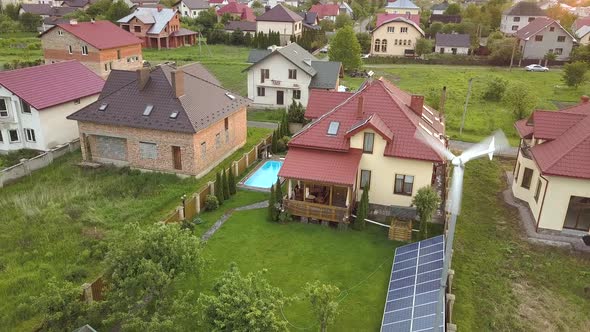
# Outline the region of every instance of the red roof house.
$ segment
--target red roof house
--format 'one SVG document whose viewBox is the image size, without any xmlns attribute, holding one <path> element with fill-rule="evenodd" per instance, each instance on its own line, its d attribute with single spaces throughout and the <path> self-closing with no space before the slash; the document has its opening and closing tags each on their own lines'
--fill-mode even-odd
<svg viewBox="0 0 590 332">
<path fill-rule="evenodd" d="M 247 21 L 254 22 L 256 18 L 252 9 L 245 4 L 235 2 L 231 2 L 226 5 L 220 8 L 217 12 L 217 16 L 223 16 L 224 14 L 228 14 L 235 20 Z"/>
<path fill-rule="evenodd" d="M 384 79 L 369 80 L 355 93 L 324 91 L 312 92 L 305 117 L 315 119 L 289 142 L 289 151 L 278 175 L 289 180 L 290 189 L 286 204 L 293 215 L 337 222 L 347 222 L 347 215 L 360 197 L 362 190 L 368 186 L 370 203 L 376 206 L 410 208 L 412 195 L 420 188 L 431 185 L 438 169 L 444 166 L 444 158 L 416 137 L 416 131 L 432 136 L 445 145 L 444 123 L 438 112 L 424 104 L 424 97 L 407 93 Z M 304 209 L 307 203 L 326 206 L 322 219 Z M 333 211 L 329 217 L 326 211 Z"/>
<path fill-rule="evenodd" d="M 558 111 L 537 110 L 527 119 L 516 121 L 515 126 L 521 138 L 521 147 L 514 172 L 513 193 L 516 197 L 528 203 L 537 223 L 537 229 L 561 230 L 566 228 L 590 232 L 590 155 L 590 105 L 589 98 L 584 96 L 581 103 Z"/>
<path fill-rule="evenodd" d="M 321 20 L 327 17 L 335 18 L 335 17 L 339 15 L 339 5 L 337 4 L 323 4 L 319 3 L 314 5 L 310 8 L 309 12 L 312 12 L 317 13 L 319 19 Z"/>
<path fill-rule="evenodd" d="M 396 18 L 403 18 L 409 20 L 419 26 L 420 24 L 420 15 L 418 14 L 398 14 L 380 13 L 382 14 L 377 14 L 376 27 L 380 27 L 383 24 L 387 22 L 391 21 Z"/>
</svg>

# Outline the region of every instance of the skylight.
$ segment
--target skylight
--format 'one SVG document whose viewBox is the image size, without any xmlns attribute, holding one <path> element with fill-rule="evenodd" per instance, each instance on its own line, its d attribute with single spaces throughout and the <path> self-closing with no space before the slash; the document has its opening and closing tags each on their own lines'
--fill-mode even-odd
<svg viewBox="0 0 590 332">
<path fill-rule="evenodd" d="M 329 135 L 336 135 L 338 131 L 339 127 L 339 122 L 333 121 L 332 121 L 329 126 L 327 133 Z"/>
<path fill-rule="evenodd" d="M 107 109 L 108 105 L 108 103 L 104 103 L 100 105 L 98 109 L 100 111 L 105 111 Z"/>
<path fill-rule="evenodd" d="M 153 105 L 148 104 L 144 110 L 143 115 L 144 116 L 149 116 L 151 113 L 154 107 Z"/>
<path fill-rule="evenodd" d="M 171 113 L 170 116 L 171 119 L 176 119 L 178 115 L 178 112 L 173 112 L 175 113 Z"/>
<path fill-rule="evenodd" d="M 235 98 L 235 96 L 234 96 L 228 92 L 226 92 L 225 95 L 232 100 L 236 99 Z"/>
</svg>

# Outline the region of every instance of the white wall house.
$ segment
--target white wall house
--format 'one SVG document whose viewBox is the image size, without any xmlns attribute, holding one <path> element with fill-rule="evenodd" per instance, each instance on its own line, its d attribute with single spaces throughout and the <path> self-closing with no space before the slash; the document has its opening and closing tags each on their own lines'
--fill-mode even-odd
<svg viewBox="0 0 590 332">
<path fill-rule="evenodd" d="M 182 17 L 197 18 L 200 12 L 205 11 L 211 7 L 208 2 L 204 0 L 182 0 L 175 4 L 175 6 L 181 14 Z"/>
<path fill-rule="evenodd" d="M 558 21 L 549 18 L 539 17 L 513 35 L 518 39 L 522 59 L 532 59 L 539 60 L 544 59 L 545 55 L 549 53 L 555 54 L 558 61 L 564 61 L 568 60 L 576 40 L 571 34 L 560 25 Z"/>
<path fill-rule="evenodd" d="M 280 35 L 281 45 L 287 45 L 291 39 L 291 37 L 300 37 L 303 31 L 303 18 L 298 14 L 279 4 L 256 18 L 257 26 L 257 32 L 261 32 L 266 34 L 270 31 L 275 32 L 279 32 Z"/>
<path fill-rule="evenodd" d="M 470 44 L 470 34 L 447 34 L 437 33 L 435 40 L 435 52 L 441 54 L 446 54 L 465 55 L 469 54 Z"/>
<path fill-rule="evenodd" d="M 0 152 L 4 153 L 15 150 L 23 149 L 48 150 L 56 146 L 70 141 L 78 137 L 78 129 L 75 121 L 67 120 L 66 116 L 91 103 L 96 101 L 104 83 L 102 79 L 79 62 L 69 61 L 4 72 L 0 72 Z M 55 86 L 62 87 L 59 92 L 55 91 Z"/>
<path fill-rule="evenodd" d="M 544 11 L 538 7 L 536 3 L 524 1 L 522 1 L 503 12 L 501 20 L 500 31 L 506 34 L 513 34 L 527 25 L 538 17 L 547 17 Z"/>
</svg>

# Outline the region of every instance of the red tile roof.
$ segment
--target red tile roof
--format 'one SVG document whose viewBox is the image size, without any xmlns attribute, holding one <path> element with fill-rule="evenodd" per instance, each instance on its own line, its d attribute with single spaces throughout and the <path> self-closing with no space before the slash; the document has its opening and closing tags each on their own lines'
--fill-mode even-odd
<svg viewBox="0 0 590 332">
<path fill-rule="evenodd" d="M 60 24 L 44 32 L 41 36 L 50 31 L 57 28 L 61 28 L 66 31 L 83 40 L 89 44 L 101 50 L 130 45 L 141 44 L 141 40 L 136 37 L 131 33 L 126 31 L 109 21 L 96 21 L 94 22 L 79 22 L 75 24 L 66 23 Z"/>
<path fill-rule="evenodd" d="M 393 139 L 393 133 L 381 119 L 378 114 L 374 114 L 370 116 L 370 117 L 356 125 L 348 131 L 346 133 L 345 137 L 352 137 L 363 130 L 368 128 L 372 129 L 381 135 L 386 141 L 391 142 Z"/>
<path fill-rule="evenodd" d="M 393 19 L 398 18 L 403 18 L 408 19 L 418 25 L 420 24 L 420 15 L 416 14 L 394 14 L 382 13 L 377 15 L 376 27 L 378 27 L 387 22 Z"/>
<path fill-rule="evenodd" d="M 317 13 L 318 17 L 322 19 L 326 16 L 338 16 L 339 14 L 339 5 L 337 4 L 315 4 L 310 8 L 309 12 Z"/>
<path fill-rule="evenodd" d="M 315 119 L 326 113 L 331 110 L 335 107 L 340 104 L 353 95 L 353 92 L 339 92 L 317 89 L 310 89 L 310 95 L 305 113 L 305 118 L 310 119 Z"/>
<path fill-rule="evenodd" d="M 437 136 L 444 135 L 444 126 L 441 122 L 437 112 L 425 105 L 421 117 L 410 109 L 411 95 L 385 80 L 381 79 L 365 83 L 362 88 L 344 102 L 337 106 L 320 117 L 306 128 L 292 138 L 289 144 L 290 147 L 308 148 L 332 151 L 349 151 L 350 143 L 345 133 L 352 129 L 361 122 L 376 114 L 393 134 L 393 141 L 385 147 L 385 156 L 440 162 L 444 159 L 433 150 L 415 137 L 415 132 L 419 128 Z M 339 122 L 339 129 L 337 134 L 328 136 L 327 131 L 331 122 Z M 363 114 L 359 119 L 358 112 L 359 99 L 362 95 L 363 100 L 362 104 Z M 321 94 L 312 94 L 310 98 L 310 103 L 316 103 L 312 98 L 316 98 Z"/>
<path fill-rule="evenodd" d="M 585 115 L 572 113 L 562 112 L 536 110 L 532 116 L 532 122 L 534 130 L 534 134 L 535 138 L 550 140 L 555 139 L 563 134 L 567 130 L 575 124 L 585 118 Z"/>
<path fill-rule="evenodd" d="M 518 133 L 521 138 L 531 138 L 533 132 L 533 128 L 532 124 L 529 124 L 529 119 L 522 119 L 515 122 L 515 127 Z"/>
<path fill-rule="evenodd" d="M 254 22 L 256 18 L 252 9 L 249 7 L 247 5 L 235 2 L 231 2 L 226 5 L 220 8 L 217 12 L 218 15 L 221 16 L 226 13 L 233 14 L 241 14 L 241 20 L 250 21 Z"/>
<path fill-rule="evenodd" d="M 315 181 L 347 186 L 354 186 L 360 160 L 362 155 L 362 151 L 358 149 L 353 149 L 343 152 L 332 152 L 310 149 L 294 148 L 290 148 L 283 164 L 279 172 L 279 176 L 284 177 L 302 180 Z"/>
<path fill-rule="evenodd" d="M 590 24 L 590 16 L 586 16 L 588 17 L 580 17 L 575 20 L 573 24 L 573 30 L 575 31 L 579 29 L 584 26 L 589 26 Z"/>
<path fill-rule="evenodd" d="M 93 95 L 100 93 L 105 82 L 95 73 L 79 62 L 75 61 L 65 61 L 56 63 L 9 71 L 0 72 L 0 84 L 24 100 L 36 109 L 40 110 L 77 99 Z"/>
</svg>

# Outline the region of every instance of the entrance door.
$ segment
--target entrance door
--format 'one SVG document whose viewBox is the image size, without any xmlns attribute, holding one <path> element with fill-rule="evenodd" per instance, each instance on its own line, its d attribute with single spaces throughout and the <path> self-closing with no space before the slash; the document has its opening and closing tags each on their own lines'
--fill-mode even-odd
<svg viewBox="0 0 590 332">
<path fill-rule="evenodd" d="M 179 146 L 172 146 L 173 163 L 174 169 L 178 170 L 182 170 L 181 150 Z"/>
<path fill-rule="evenodd" d="M 277 91 L 276 100 L 277 105 L 283 105 L 284 103 L 284 91 Z"/>
</svg>

